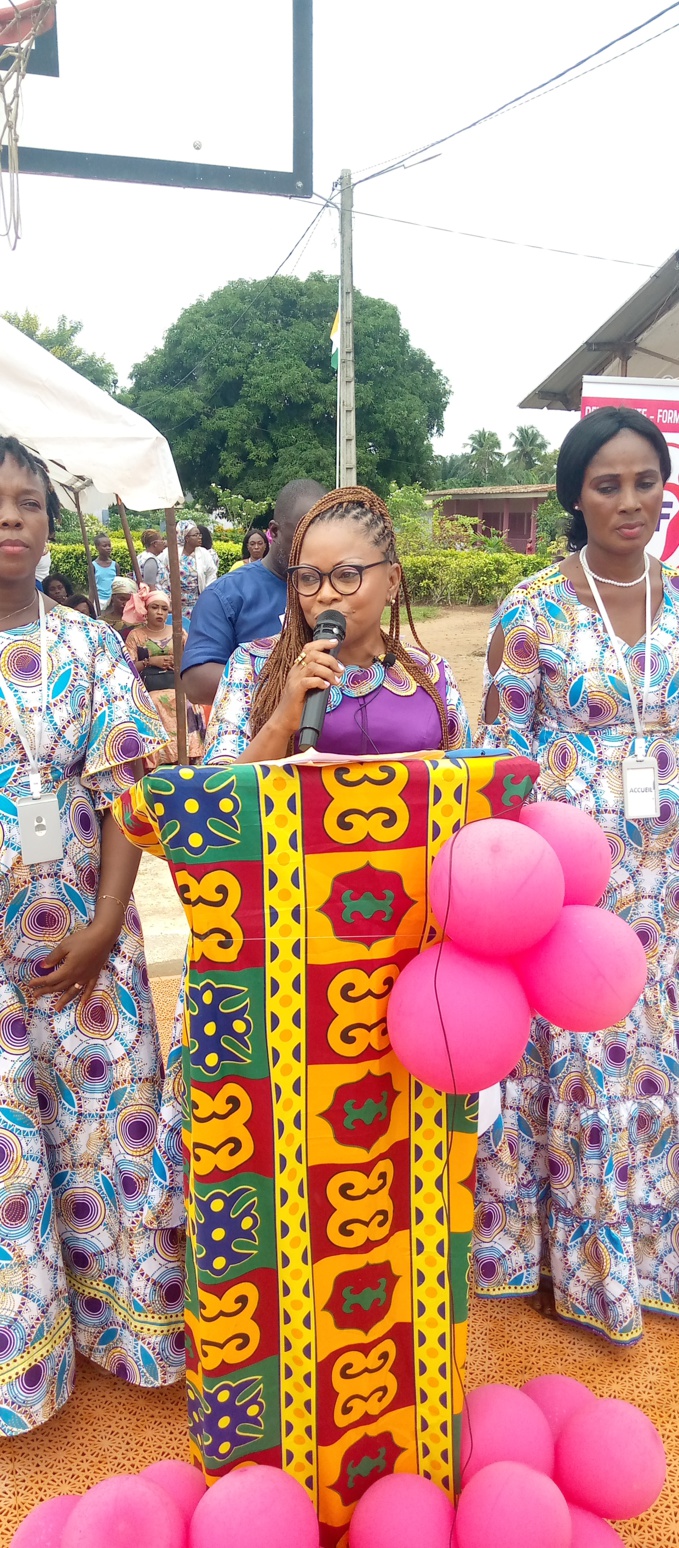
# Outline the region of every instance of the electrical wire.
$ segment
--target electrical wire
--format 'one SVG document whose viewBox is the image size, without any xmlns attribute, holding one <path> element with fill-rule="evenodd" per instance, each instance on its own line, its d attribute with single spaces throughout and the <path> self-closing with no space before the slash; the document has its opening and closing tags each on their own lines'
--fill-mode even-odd
<svg viewBox="0 0 679 1548">
<path fill-rule="evenodd" d="M 649 263 L 555 247 L 466 231 L 378 213 L 354 209 L 355 215 L 376 220 L 408 226 L 413 228 L 453 235 L 466 238 L 561 255 L 652 270 L 658 266 Z"/>
<path fill-rule="evenodd" d="M 550 87 L 556 89 L 557 83 L 566 85 L 581 77 L 573 74 L 591 61 L 652 24 L 678 7 L 679 0 L 672 0 L 672 3 L 653 15 L 547 79 L 467 124 L 420 147 L 396 159 L 376 164 L 379 170 L 368 171 L 367 175 L 356 179 L 354 186 L 387 175 L 393 171 L 405 168 L 405 164 L 477 127 L 488 122 L 506 112 L 537 98 L 538 93 L 545 94 Z M 641 47 L 673 29 L 668 28 L 650 38 L 642 40 L 635 48 Z M 609 64 L 635 49 L 631 49 L 602 63 Z"/>
</svg>

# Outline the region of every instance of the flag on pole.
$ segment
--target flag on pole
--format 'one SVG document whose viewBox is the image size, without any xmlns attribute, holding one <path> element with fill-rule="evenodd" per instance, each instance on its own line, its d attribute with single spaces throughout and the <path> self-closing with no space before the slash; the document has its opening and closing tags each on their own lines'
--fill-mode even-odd
<svg viewBox="0 0 679 1548">
<path fill-rule="evenodd" d="M 334 370 L 338 372 L 339 364 L 340 321 L 340 313 L 338 308 L 330 333 L 331 343 L 331 365 Z"/>
</svg>

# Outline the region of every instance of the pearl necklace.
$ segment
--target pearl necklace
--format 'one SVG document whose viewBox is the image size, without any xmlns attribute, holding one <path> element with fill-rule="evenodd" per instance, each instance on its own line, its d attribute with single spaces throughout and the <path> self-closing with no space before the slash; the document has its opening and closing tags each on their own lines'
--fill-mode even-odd
<svg viewBox="0 0 679 1548">
<path fill-rule="evenodd" d="M 596 581 L 622 589 L 628 589 L 636 587 L 644 581 L 649 572 L 650 565 L 648 555 L 644 555 L 644 569 L 642 575 L 635 580 L 628 582 L 623 582 L 599 575 L 590 568 L 587 558 L 587 545 L 580 552 L 581 564 L 586 576 L 591 576 Z"/>
</svg>

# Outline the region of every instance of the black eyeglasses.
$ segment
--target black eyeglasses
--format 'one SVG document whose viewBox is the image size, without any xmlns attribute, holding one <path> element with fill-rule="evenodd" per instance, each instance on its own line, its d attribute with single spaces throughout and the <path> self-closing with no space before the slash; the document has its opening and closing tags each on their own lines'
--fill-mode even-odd
<svg viewBox="0 0 679 1548">
<path fill-rule="evenodd" d="M 351 595 L 360 589 L 364 573 L 369 569 L 392 563 L 388 558 L 366 565 L 338 564 L 329 572 L 322 572 L 316 567 L 300 565 L 288 568 L 287 573 L 298 594 L 309 597 L 318 593 L 325 578 L 329 579 L 334 590 L 341 595 Z"/>
</svg>

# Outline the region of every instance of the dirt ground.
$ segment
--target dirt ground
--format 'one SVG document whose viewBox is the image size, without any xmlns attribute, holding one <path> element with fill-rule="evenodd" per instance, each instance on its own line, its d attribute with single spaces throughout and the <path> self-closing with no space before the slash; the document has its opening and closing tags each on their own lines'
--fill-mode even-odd
<svg viewBox="0 0 679 1548">
<path fill-rule="evenodd" d="M 179 902 L 165 862 L 143 854 L 135 889 L 135 897 L 141 916 L 150 971 L 154 977 L 180 971 L 188 932 L 185 914 Z M 473 727 L 476 722 L 481 700 L 484 655 L 492 613 L 492 608 L 459 607 L 441 611 L 439 615 L 417 624 L 418 632 L 423 644 L 451 661 Z"/>
</svg>

